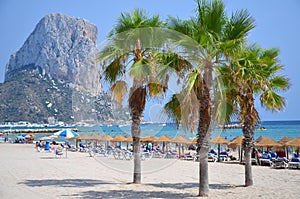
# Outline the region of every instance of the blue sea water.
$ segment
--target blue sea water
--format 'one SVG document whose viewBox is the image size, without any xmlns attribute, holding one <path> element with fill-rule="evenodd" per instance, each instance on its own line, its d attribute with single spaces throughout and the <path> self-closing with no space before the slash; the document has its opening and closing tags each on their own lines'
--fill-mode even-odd
<svg viewBox="0 0 300 199">
<path fill-rule="evenodd" d="M 291 138 L 295 138 L 300 136 L 300 121 L 263 121 L 260 127 L 263 127 L 267 130 L 258 130 L 256 127 L 254 138 L 261 136 L 269 137 L 277 141 L 281 139 L 282 137 L 287 136 Z M 175 137 L 179 135 L 183 135 L 188 138 L 192 139 L 196 137 L 196 133 L 192 133 L 188 131 L 183 131 L 182 127 L 178 127 L 174 124 L 141 124 L 141 136 L 146 136 L 150 135 L 152 136 L 159 137 L 163 135 L 168 135 L 171 137 Z M 131 125 L 127 126 L 105 126 L 83 127 L 77 127 L 79 135 L 103 135 L 108 134 L 112 136 L 118 135 L 131 136 Z M 211 137 L 214 137 L 220 135 L 227 139 L 227 140 L 231 140 L 237 136 L 243 135 L 242 129 L 238 128 L 239 129 L 229 129 L 213 131 Z M 40 137 L 52 134 L 46 133 L 42 133 L 35 136 L 36 140 Z M 11 134 L 10 137 L 12 140 L 15 135 Z M 63 138 L 58 138 L 58 141 L 63 141 Z"/>
<path fill-rule="evenodd" d="M 261 136 L 269 137 L 277 141 L 281 139 L 282 137 L 287 136 L 291 138 L 295 138 L 300 136 L 300 121 L 263 121 L 260 126 L 263 127 L 267 130 L 258 130 L 258 126 L 255 130 L 254 138 Z M 186 132 L 180 127 L 178 127 L 174 124 L 141 124 L 141 135 L 143 136 L 152 135 L 156 137 L 159 137 L 163 135 L 168 135 L 172 137 L 176 137 L 178 135 L 183 135 L 191 139 L 196 137 L 196 133 Z M 102 135 L 104 134 L 108 134 L 112 136 L 119 135 L 131 135 L 131 126 L 101 126 L 97 127 L 78 127 L 79 133 L 93 135 L 98 134 Z M 236 129 L 232 129 L 218 130 L 213 131 L 211 137 L 216 137 L 214 136 L 220 135 L 224 137 L 228 140 L 231 140 L 237 136 L 243 135 L 241 127 Z"/>
</svg>

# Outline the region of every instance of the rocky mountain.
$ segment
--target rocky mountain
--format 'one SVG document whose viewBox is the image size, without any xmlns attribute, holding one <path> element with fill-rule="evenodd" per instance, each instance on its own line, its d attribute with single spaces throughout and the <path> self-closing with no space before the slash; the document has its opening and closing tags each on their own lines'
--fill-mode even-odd
<svg viewBox="0 0 300 199">
<path fill-rule="evenodd" d="M 17 71 L 12 78 L 11 78 L 4 83 L 0 84 L 0 121 L 6 122 L 7 121 L 28 121 L 32 123 L 49 123 L 55 121 L 62 121 L 69 124 L 101 124 L 105 125 L 110 124 L 124 124 L 129 122 L 129 112 L 120 105 L 112 100 L 110 96 L 103 93 L 96 95 L 87 92 L 79 91 L 68 86 L 69 85 L 52 79 L 48 75 L 42 76 L 42 69 L 33 65 L 29 65 Z"/>
<path fill-rule="evenodd" d="M 49 14 L 40 20 L 31 34 L 20 49 L 10 57 L 9 62 L 6 67 L 5 77 L 5 81 L 11 79 L 16 73 L 16 71 L 21 69 L 25 66 L 31 65 L 41 67 L 43 75 L 47 75 L 56 80 L 69 84 L 77 89 L 87 91 L 93 94 L 101 93 L 101 84 L 95 57 L 97 50 L 97 39 L 98 31 L 96 26 L 84 19 L 72 17 L 61 14 Z"/>
<path fill-rule="evenodd" d="M 0 85 L 0 122 L 15 121 L 27 121 L 35 123 L 48 123 L 54 121 L 62 121 L 69 124 L 121 124 L 128 123 L 129 119 L 129 114 L 127 110 L 113 101 L 110 96 L 102 92 L 101 83 L 101 76 L 98 71 L 95 59 L 95 55 L 97 50 L 97 27 L 84 19 L 71 17 L 60 14 L 51 14 L 44 17 L 37 25 L 20 50 L 12 55 L 6 67 L 5 82 Z"/>
</svg>

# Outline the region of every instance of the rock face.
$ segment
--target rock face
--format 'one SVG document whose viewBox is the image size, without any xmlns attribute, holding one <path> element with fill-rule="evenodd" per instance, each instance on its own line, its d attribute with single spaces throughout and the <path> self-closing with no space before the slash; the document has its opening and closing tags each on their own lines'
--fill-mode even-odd
<svg viewBox="0 0 300 199">
<path fill-rule="evenodd" d="M 96 94 L 102 91 L 100 78 L 95 58 L 96 53 L 97 33 L 98 35 L 97 27 L 86 20 L 81 18 L 76 18 L 60 14 L 51 14 L 44 17 L 37 25 L 34 30 L 22 46 L 21 49 L 12 55 L 6 67 L 5 78 L 5 82 L 12 78 L 17 71 L 29 65 L 39 67 L 42 69 L 42 74 L 50 76 L 51 78 L 75 88 L 78 90 L 82 90 L 87 91 L 93 94 Z"/>
</svg>

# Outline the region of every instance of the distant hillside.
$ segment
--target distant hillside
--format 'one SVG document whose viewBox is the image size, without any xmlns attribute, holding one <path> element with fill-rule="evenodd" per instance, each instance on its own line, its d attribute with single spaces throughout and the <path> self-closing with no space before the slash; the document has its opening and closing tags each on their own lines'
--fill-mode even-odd
<svg viewBox="0 0 300 199">
<path fill-rule="evenodd" d="M 70 84 L 59 82 L 46 75 L 42 75 L 42 68 L 34 65 L 29 65 L 15 71 L 14 76 L 4 83 L 0 85 L 0 121 L 27 121 L 37 123 L 47 123 L 53 120 L 62 121 L 69 124 L 79 123 L 100 124 L 109 124 L 116 120 L 120 123 L 124 123 L 129 121 L 129 113 L 120 106 L 114 105 L 109 96 L 104 94 L 93 95 L 71 88 Z M 117 106 L 114 110 L 112 109 Z"/>
</svg>

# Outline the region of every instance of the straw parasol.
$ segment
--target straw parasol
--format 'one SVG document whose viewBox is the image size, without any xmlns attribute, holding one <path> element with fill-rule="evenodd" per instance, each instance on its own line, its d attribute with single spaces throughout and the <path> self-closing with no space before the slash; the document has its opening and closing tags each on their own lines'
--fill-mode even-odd
<svg viewBox="0 0 300 199">
<path fill-rule="evenodd" d="M 128 136 L 130 137 L 125 137 L 124 142 L 133 142 L 133 140 L 132 136 Z"/>
<path fill-rule="evenodd" d="M 226 145 L 228 145 L 229 141 L 224 138 L 220 136 L 218 136 L 214 138 L 209 142 L 216 144 L 218 144 L 218 161 L 220 161 L 220 146 L 221 144 Z"/>
<path fill-rule="evenodd" d="M 228 144 L 229 147 L 234 149 L 234 148 L 238 147 L 239 153 L 238 152 L 239 158 L 239 160 L 242 161 L 242 147 L 241 147 L 243 142 L 244 136 L 239 136 L 235 137 L 232 141 L 231 140 Z"/>
<path fill-rule="evenodd" d="M 171 142 L 173 143 L 182 144 L 190 144 L 191 142 L 192 141 L 183 136 L 178 136 L 174 138 L 174 140 L 173 138 Z M 180 155 L 180 145 L 178 145 L 179 153 Z M 183 150 L 183 145 L 182 147 L 182 152 Z"/>
<path fill-rule="evenodd" d="M 155 140 L 155 142 L 171 142 L 172 140 L 168 135 L 164 135 L 160 137 Z"/>
<path fill-rule="evenodd" d="M 120 135 L 118 136 L 116 136 L 110 141 L 115 142 L 123 142 L 125 139 L 125 137 Z"/>
<path fill-rule="evenodd" d="M 102 136 L 98 135 L 93 135 L 95 136 L 91 136 L 90 139 L 92 140 L 101 141 L 102 140 Z"/>
<path fill-rule="evenodd" d="M 254 139 L 254 143 L 258 143 L 265 139 L 267 137 L 261 136 L 259 136 L 255 141 Z"/>
<path fill-rule="evenodd" d="M 270 138 L 266 138 L 264 139 L 258 143 L 253 144 L 258 147 L 282 147 L 282 144 L 281 144 Z"/>
<path fill-rule="evenodd" d="M 109 135 L 103 135 L 105 136 L 100 136 L 102 137 L 101 140 L 102 141 L 111 141 L 113 138 Z"/>
<path fill-rule="evenodd" d="M 241 147 L 242 145 L 242 141 L 243 143 L 244 136 L 237 136 L 237 137 L 233 139 L 233 140 L 228 143 L 228 146 L 231 148 Z"/>
<path fill-rule="evenodd" d="M 197 139 L 197 137 L 192 140 L 192 144 L 197 144 L 198 137 Z"/>
<path fill-rule="evenodd" d="M 183 136 L 178 136 L 171 140 L 172 143 L 184 144 L 188 144 L 192 142 L 191 141 L 185 137 Z"/>
<path fill-rule="evenodd" d="M 285 143 L 286 146 L 300 147 L 300 137 L 298 137 Z"/>
<path fill-rule="evenodd" d="M 164 135 L 162 136 L 155 140 L 157 141 L 154 141 L 159 143 L 162 142 L 163 143 L 163 147 L 162 148 L 164 153 L 165 149 L 165 145 L 167 144 L 164 144 L 172 141 L 172 137 L 171 139 L 168 135 Z M 168 148 L 167 149 L 168 151 Z"/>
<path fill-rule="evenodd" d="M 285 145 L 287 142 L 292 140 L 293 139 L 287 136 L 284 137 L 277 142 L 283 145 Z"/>
<path fill-rule="evenodd" d="M 154 136 L 146 136 L 144 137 L 143 137 L 139 140 L 142 142 L 155 142 L 156 140 Z"/>
</svg>

